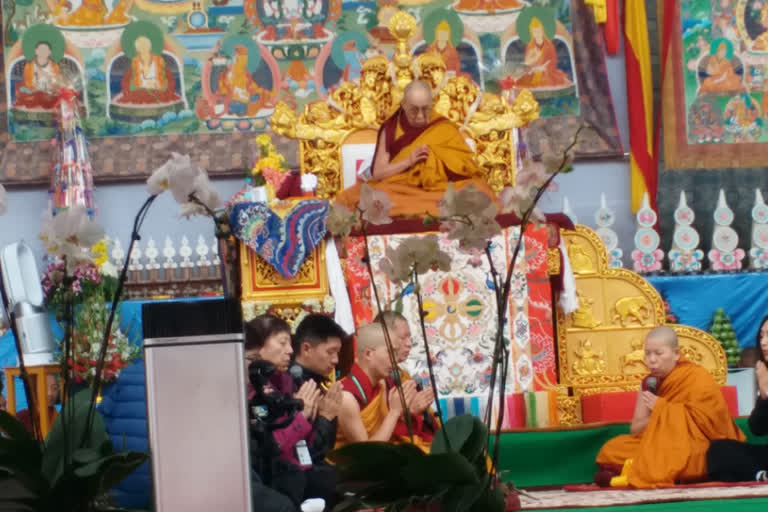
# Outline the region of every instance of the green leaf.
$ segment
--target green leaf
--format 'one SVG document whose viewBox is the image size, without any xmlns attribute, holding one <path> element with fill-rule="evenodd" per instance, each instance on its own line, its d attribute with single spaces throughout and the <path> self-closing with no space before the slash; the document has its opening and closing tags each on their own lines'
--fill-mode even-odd
<svg viewBox="0 0 768 512">
<path fill-rule="evenodd" d="M 41 471 L 52 487 L 64 472 L 64 459 L 68 449 L 71 453 L 80 448 L 89 448 L 97 450 L 109 439 L 100 413 L 95 409 L 93 419 L 93 429 L 85 436 L 87 426 L 86 422 L 91 396 L 91 389 L 86 389 L 79 392 L 68 401 L 58 415 L 47 437 L 41 465 Z M 67 435 L 65 438 L 63 421 L 67 421 Z"/>
<path fill-rule="evenodd" d="M 15 440 L 32 440 L 33 438 L 26 429 L 24 425 L 16 418 L 4 410 L 0 410 L 0 432 L 4 432 L 8 438 Z"/>
<path fill-rule="evenodd" d="M 101 474 L 98 483 L 98 494 L 102 494 L 111 490 L 124 479 L 131 474 L 150 458 L 148 454 L 140 452 L 121 452 L 108 457 L 108 462 L 103 465 Z"/>
<path fill-rule="evenodd" d="M 478 418 L 468 414 L 454 417 L 445 422 L 443 428 L 449 439 L 451 450 L 460 452 L 465 458 L 471 462 L 475 462 L 478 458 L 483 456 L 488 435 L 488 430 L 484 423 Z M 449 451 L 442 432 L 436 433 L 430 449 L 430 453 L 445 453 Z"/>
<path fill-rule="evenodd" d="M 433 454 L 411 460 L 401 471 L 401 476 L 410 490 L 423 492 L 427 496 L 438 491 L 456 485 L 474 484 L 478 482 L 478 477 L 472 464 L 461 454 L 454 452 Z"/>
<path fill-rule="evenodd" d="M 72 459 L 76 464 L 83 465 L 91 463 L 102 458 L 99 452 L 93 449 L 89 448 L 84 448 L 73 451 L 75 452 L 72 455 Z"/>
</svg>

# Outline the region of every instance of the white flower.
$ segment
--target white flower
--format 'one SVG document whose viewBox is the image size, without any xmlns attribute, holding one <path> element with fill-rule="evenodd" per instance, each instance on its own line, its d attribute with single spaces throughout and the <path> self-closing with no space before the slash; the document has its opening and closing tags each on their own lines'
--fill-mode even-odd
<svg viewBox="0 0 768 512">
<path fill-rule="evenodd" d="M 77 205 L 60 211 L 54 216 L 50 211 L 45 211 L 40 238 L 49 255 L 66 258 L 68 267 L 73 267 L 79 262 L 92 260 L 91 247 L 104 238 L 104 231 L 88 214 L 85 207 Z"/>
<path fill-rule="evenodd" d="M 214 211 L 221 206 L 221 199 L 217 191 L 212 184 L 206 173 L 201 173 L 195 179 L 192 190 L 187 197 L 193 196 L 200 202 L 192 201 L 183 202 L 180 216 L 188 218 L 194 215 L 208 215 L 210 211 Z"/>
<path fill-rule="evenodd" d="M 118 270 L 116 266 L 110 262 L 106 260 L 99 268 L 99 272 L 104 276 L 118 278 Z"/>
<path fill-rule="evenodd" d="M 169 160 L 159 168 L 155 170 L 147 181 L 147 186 L 148 192 L 152 195 L 158 195 L 166 190 L 170 190 L 174 198 L 178 203 L 183 204 L 187 202 L 190 194 L 194 191 L 196 179 L 200 174 L 204 174 L 204 172 L 197 164 L 193 164 L 188 155 L 181 155 L 174 152 Z"/>
<path fill-rule="evenodd" d="M 0 186 L 0 215 L 2 215 L 7 212 L 8 204 L 8 196 L 6 191 L 3 185 L 1 183 Z"/>
</svg>

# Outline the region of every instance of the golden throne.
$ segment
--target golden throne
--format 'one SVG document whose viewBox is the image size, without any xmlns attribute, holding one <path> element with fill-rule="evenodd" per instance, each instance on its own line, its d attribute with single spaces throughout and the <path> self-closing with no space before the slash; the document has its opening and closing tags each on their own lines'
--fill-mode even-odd
<svg viewBox="0 0 768 512">
<path fill-rule="evenodd" d="M 364 61 L 359 82 L 344 82 L 331 93 L 327 101 L 316 101 L 306 105 L 298 115 L 285 103 L 279 102 L 271 119 L 272 129 L 281 135 L 298 140 L 301 173 L 311 173 L 318 177 L 317 197 L 332 198 L 343 189 L 356 184 L 357 173 L 345 171 L 342 147 L 352 144 L 368 144 L 372 158 L 379 126 L 399 108 L 405 86 L 414 79 L 421 79 L 430 84 L 433 90 L 435 110 L 458 125 L 472 148 L 490 186 L 497 192 L 514 181 L 516 138 L 515 130 L 538 118 L 538 104 L 529 91 L 523 91 L 511 106 L 499 95 L 484 92 L 466 76 L 448 77 L 443 59 L 430 53 L 413 58 L 407 42 L 417 29 L 416 20 L 404 11 L 398 11 L 390 20 L 388 27 L 397 42 L 392 60 L 380 55 Z"/>
</svg>

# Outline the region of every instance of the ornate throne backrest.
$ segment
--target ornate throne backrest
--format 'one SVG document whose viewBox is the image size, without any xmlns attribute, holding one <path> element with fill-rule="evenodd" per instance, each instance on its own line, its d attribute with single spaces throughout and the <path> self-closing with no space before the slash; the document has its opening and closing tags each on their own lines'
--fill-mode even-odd
<svg viewBox="0 0 768 512">
<path fill-rule="evenodd" d="M 390 18 L 388 28 L 397 41 L 393 57 L 376 56 L 364 61 L 359 81 L 343 82 L 330 95 L 327 101 L 316 101 L 306 105 L 298 116 L 286 103 L 279 102 L 271 119 L 273 131 L 299 141 L 299 162 L 301 173 L 312 173 L 318 177 L 317 196 L 330 198 L 356 182 L 360 162 L 372 159 L 379 126 L 399 109 L 405 86 L 414 79 L 424 80 L 432 86 L 435 110 L 458 125 L 476 154 L 477 162 L 483 171 L 488 184 L 497 192 L 514 182 L 517 129 L 538 118 L 538 104 L 529 91 L 522 91 L 511 105 L 501 96 L 481 91 L 478 85 L 465 76 L 447 76 L 445 64 L 438 55 L 424 54 L 414 59 L 407 42 L 416 30 L 416 20 L 409 14 L 401 10 Z M 356 162 L 344 162 L 345 154 L 355 155 Z M 353 151 L 342 151 L 346 145 L 356 145 Z"/>
</svg>

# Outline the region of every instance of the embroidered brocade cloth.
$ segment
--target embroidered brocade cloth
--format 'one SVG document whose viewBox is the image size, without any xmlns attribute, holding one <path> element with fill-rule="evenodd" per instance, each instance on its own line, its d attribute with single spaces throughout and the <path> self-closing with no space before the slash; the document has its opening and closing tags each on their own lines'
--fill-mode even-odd
<svg viewBox="0 0 768 512">
<path fill-rule="evenodd" d="M 233 205 L 230 215 L 230 223 L 233 234 L 272 266 L 287 279 L 293 278 L 298 272 L 305 259 L 324 238 L 327 232 L 325 221 L 329 212 L 329 201 L 320 199 L 311 199 L 294 202 L 285 201 L 268 205 L 264 203 L 241 203 Z"/>
</svg>

